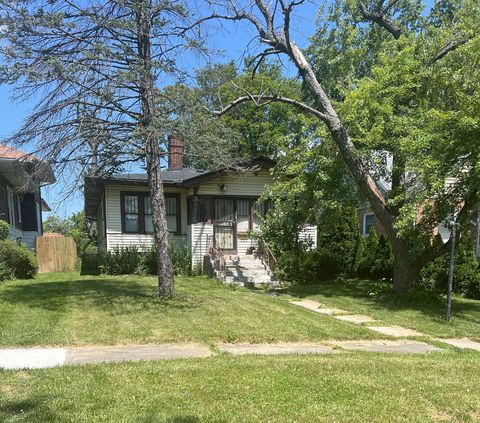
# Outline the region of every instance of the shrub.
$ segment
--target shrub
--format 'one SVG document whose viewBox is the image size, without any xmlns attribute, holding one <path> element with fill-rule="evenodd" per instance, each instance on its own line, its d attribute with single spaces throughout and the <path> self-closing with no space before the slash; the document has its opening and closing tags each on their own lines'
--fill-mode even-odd
<svg viewBox="0 0 480 423">
<path fill-rule="evenodd" d="M 30 279 L 34 278 L 38 270 L 37 260 L 34 254 L 26 245 L 8 240 L 2 240 L 0 243 L 0 261 L 4 270 L 4 275 L 9 275 L 19 279 Z"/>
<path fill-rule="evenodd" d="M 471 241 L 467 238 L 460 241 L 456 250 L 454 271 L 453 290 L 455 293 L 462 294 L 470 298 L 480 299 L 480 267 Z M 449 254 L 445 254 L 425 266 L 421 271 L 421 281 L 422 285 L 428 288 L 441 290 L 445 292 L 447 288 L 450 256 Z"/>
<path fill-rule="evenodd" d="M 10 228 L 8 223 L 2 220 L 0 220 L 0 241 L 2 241 L 8 239 Z"/>
<path fill-rule="evenodd" d="M 370 268 L 370 276 L 375 279 L 383 278 L 390 279 L 393 277 L 393 253 L 390 241 L 383 235 L 381 235 L 378 240 L 377 246 L 374 254 L 373 261 Z"/>
<path fill-rule="evenodd" d="M 170 244 L 171 248 L 172 263 L 174 268 L 175 275 L 191 275 L 193 274 L 191 266 L 191 254 L 187 244 L 179 244 L 172 240 Z M 149 251 L 143 255 L 142 270 L 148 274 L 157 274 L 157 266 L 156 249 L 154 244 Z M 195 274 L 200 273 L 198 266 L 197 266 Z"/>
<path fill-rule="evenodd" d="M 3 281 L 12 279 L 15 277 L 13 271 L 3 259 L 1 259 L 0 262 L 0 282 Z"/>
<path fill-rule="evenodd" d="M 313 251 L 309 251 L 305 253 L 300 267 L 301 281 L 302 284 L 311 284 L 320 281 L 329 280 L 334 278 L 344 270 L 345 262 L 341 260 L 339 255 L 335 252 L 323 248 Z"/>
<path fill-rule="evenodd" d="M 139 273 L 153 275 L 157 274 L 157 268 L 156 247 L 153 245 L 148 251 L 144 252 L 139 251 L 137 247 L 129 247 L 117 248 L 110 252 L 106 253 L 103 259 L 104 265 L 104 272 L 108 274 L 115 275 Z M 179 245 L 172 240 L 171 245 L 172 262 L 175 275 L 192 275 L 191 260 L 190 250 L 187 245 Z M 196 274 L 201 274 L 201 264 L 199 269 L 198 265 L 195 270 Z"/>
<path fill-rule="evenodd" d="M 133 246 L 128 247 L 116 248 L 114 250 L 106 253 L 105 256 L 105 273 L 112 275 L 120 275 L 137 273 L 140 269 L 142 260 L 142 256 L 137 247 Z"/>
<path fill-rule="evenodd" d="M 171 250 L 172 256 L 172 260 L 174 268 L 175 275 L 190 275 L 192 274 L 190 249 L 189 249 L 187 244 L 179 245 L 174 242 L 171 243 L 172 247 Z"/>
<path fill-rule="evenodd" d="M 324 262 L 332 269 L 339 267 L 338 271 L 347 274 L 353 274 L 357 271 L 359 257 L 358 255 L 362 246 L 362 235 L 360 234 L 358 216 L 356 208 L 347 205 L 328 210 L 325 212 L 320 220 L 318 238 L 318 249 L 325 250 L 321 255 L 322 260 L 327 260 L 332 257 L 332 262 Z"/>
</svg>

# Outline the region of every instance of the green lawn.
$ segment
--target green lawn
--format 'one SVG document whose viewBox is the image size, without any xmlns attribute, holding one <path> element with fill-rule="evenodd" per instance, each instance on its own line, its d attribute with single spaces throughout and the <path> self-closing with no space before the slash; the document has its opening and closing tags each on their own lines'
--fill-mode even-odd
<svg viewBox="0 0 480 423">
<path fill-rule="evenodd" d="M 217 281 L 203 277 L 189 278 L 177 278 L 179 298 L 162 304 L 154 298 L 156 278 L 138 276 L 120 277 L 81 277 L 75 274 L 47 274 L 30 281 L 13 281 L 0 284 L 0 346 L 145 343 L 196 341 L 210 343 L 216 341 L 242 341 L 246 342 L 291 341 L 335 339 L 373 338 L 377 336 L 363 328 L 312 313 L 261 293 L 242 289 L 235 290 L 223 286 Z"/>
<path fill-rule="evenodd" d="M 480 418 L 480 366 L 478 353 L 456 352 L 441 352 L 427 355 L 399 355 L 356 353 L 321 356 L 262 356 L 238 357 L 224 356 L 205 359 L 176 360 L 168 362 L 124 364 L 68 367 L 36 371 L 0 372 L 0 422 L 155 422 L 187 423 L 208 422 L 433 422 L 443 421 L 478 422 Z"/>
<path fill-rule="evenodd" d="M 454 296 L 452 304 L 453 317 L 450 322 L 446 322 L 444 318 L 446 305 L 443 299 L 433 298 L 427 302 L 411 300 L 405 301 L 396 296 L 385 294 L 373 295 L 374 292 L 388 292 L 389 290 L 386 283 L 358 280 L 339 280 L 331 282 L 326 282 L 318 285 L 306 286 L 296 286 L 284 291 L 288 298 L 309 298 L 333 307 L 337 307 L 351 312 L 366 314 L 384 323 L 395 324 L 414 329 L 436 337 L 469 337 L 480 341 L 480 301 L 462 298 L 458 296 Z"/>
</svg>

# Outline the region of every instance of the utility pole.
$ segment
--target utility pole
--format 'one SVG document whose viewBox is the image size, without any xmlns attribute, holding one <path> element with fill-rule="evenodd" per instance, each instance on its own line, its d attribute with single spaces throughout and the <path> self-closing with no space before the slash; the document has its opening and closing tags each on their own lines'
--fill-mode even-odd
<svg viewBox="0 0 480 423">
<path fill-rule="evenodd" d="M 453 287 L 453 279 L 455 260 L 455 251 L 456 247 L 455 243 L 456 239 L 456 212 L 454 208 L 452 220 L 450 222 L 450 226 L 451 230 L 450 239 L 451 245 L 450 256 L 449 271 L 448 278 L 447 301 L 446 320 L 450 322 L 451 314 L 452 289 Z"/>
</svg>

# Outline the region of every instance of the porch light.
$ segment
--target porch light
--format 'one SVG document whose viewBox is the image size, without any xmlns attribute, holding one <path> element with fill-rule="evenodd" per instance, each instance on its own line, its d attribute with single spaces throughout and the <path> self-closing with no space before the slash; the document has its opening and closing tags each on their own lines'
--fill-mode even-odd
<svg viewBox="0 0 480 423">
<path fill-rule="evenodd" d="M 224 192 L 226 192 L 228 188 L 229 187 L 225 184 L 221 184 L 220 186 L 220 190 Z"/>
</svg>

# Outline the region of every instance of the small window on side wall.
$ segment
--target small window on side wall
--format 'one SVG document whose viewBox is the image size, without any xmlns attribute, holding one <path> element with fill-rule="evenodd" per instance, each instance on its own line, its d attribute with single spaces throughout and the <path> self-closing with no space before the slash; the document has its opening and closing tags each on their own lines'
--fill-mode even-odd
<svg viewBox="0 0 480 423">
<path fill-rule="evenodd" d="M 374 214 L 372 213 L 365 213 L 363 216 L 363 235 L 367 237 L 369 236 L 371 230 L 374 225 Z"/>
</svg>

